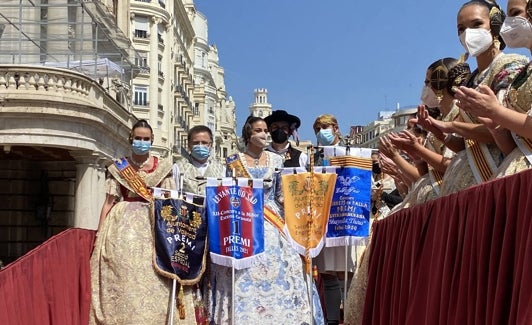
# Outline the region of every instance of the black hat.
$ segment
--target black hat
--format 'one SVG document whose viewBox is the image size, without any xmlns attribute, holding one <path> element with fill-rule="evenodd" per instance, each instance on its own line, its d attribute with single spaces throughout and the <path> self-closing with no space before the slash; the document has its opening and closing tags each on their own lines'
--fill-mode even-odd
<svg viewBox="0 0 532 325">
<path fill-rule="evenodd" d="M 277 110 L 272 112 L 272 114 L 264 118 L 265 122 L 269 128 L 272 123 L 279 121 L 283 121 L 288 122 L 289 126 L 296 129 L 299 128 L 299 127 L 301 123 L 300 119 L 296 116 L 288 114 L 286 111 L 282 110 Z"/>
</svg>

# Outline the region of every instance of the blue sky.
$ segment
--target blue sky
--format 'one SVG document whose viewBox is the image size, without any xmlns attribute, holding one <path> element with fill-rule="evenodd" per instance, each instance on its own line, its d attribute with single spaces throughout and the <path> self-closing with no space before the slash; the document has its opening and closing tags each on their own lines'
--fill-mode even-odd
<svg viewBox="0 0 532 325">
<path fill-rule="evenodd" d="M 402 108 L 418 104 L 426 69 L 435 60 L 445 57 L 459 57 L 464 51 L 459 41 L 456 30 L 456 13 L 464 1 L 406 0 L 392 0 L 370 1 L 344 0 L 325 1 L 311 0 L 195 0 L 196 8 L 207 17 L 209 28 L 209 43 L 218 47 L 220 63 L 225 69 L 226 89 L 237 105 L 237 135 L 249 112 L 249 107 L 253 100 L 254 88 L 267 88 L 269 101 L 275 109 L 283 109 L 302 118 L 302 125 L 299 131 L 302 138 L 315 141 L 312 124 L 317 116 L 324 113 L 330 113 L 338 117 L 341 133 L 348 133 L 350 125 L 364 125 L 376 119 L 379 111 L 395 109 L 398 102 Z M 476 67 L 474 60 L 468 59 L 472 69 Z M 500 6 L 505 10 L 507 1 L 501 1 Z"/>
</svg>

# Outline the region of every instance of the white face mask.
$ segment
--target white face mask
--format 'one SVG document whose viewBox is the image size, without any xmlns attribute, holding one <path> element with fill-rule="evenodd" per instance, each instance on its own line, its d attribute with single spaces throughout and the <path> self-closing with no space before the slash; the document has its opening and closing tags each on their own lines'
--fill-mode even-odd
<svg viewBox="0 0 532 325">
<path fill-rule="evenodd" d="M 483 28 L 466 28 L 459 37 L 462 45 L 471 56 L 475 57 L 484 52 L 491 46 L 493 42 L 493 38 L 490 32 Z"/>
<path fill-rule="evenodd" d="M 265 132 L 261 134 L 259 134 L 251 135 L 249 142 L 253 144 L 258 147 L 263 148 L 267 146 L 267 141 Z"/>
<path fill-rule="evenodd" d="M 526 18 L 519 16 L 513 17 L 506 17 L 503 24 L 501 28 L 500 34 L 507 46 L 511 48 L 532 48 L 532 24 Z"/>
<path fill-rule="evenodd" d="M 428 86 L 424 85 L 421 94 L 421 98 L 420 98 L 423 104 L 430 108 L 439 107 L 440 103 L 440 101 L 437 97 L 434 91 Z"/>
</svg>

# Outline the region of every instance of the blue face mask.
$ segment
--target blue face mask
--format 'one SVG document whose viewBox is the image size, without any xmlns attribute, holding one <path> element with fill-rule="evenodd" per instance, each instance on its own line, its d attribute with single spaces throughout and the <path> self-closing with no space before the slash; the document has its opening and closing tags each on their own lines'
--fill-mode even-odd
<svg viewBox="0 0 532 325">
<path fill-rule="evenodd" d="M 206 146 L 202 145 L 194 145 L 191 152 L 191 156 L 197 160 L 199 161 L 203 161 L 209 158 L 210 154 L 210 148 Z"/>
<path fill-rule="evenodd" d="M 132 149 L 135 154 L 140 155 L 144 155 L 148 153 L 149 153 L 151 146 L 151 141 L 135 140 L 133 140 L 132 145 Z"/>
<path fill-rule="evenodd" d="M 332 129 L 322 129 L 318 132 L 317 136 L 317 140 L 319 144 L 326 146 L 332 145 L 334 141 L 335 137 L 335 136 Z"/>
</svg>

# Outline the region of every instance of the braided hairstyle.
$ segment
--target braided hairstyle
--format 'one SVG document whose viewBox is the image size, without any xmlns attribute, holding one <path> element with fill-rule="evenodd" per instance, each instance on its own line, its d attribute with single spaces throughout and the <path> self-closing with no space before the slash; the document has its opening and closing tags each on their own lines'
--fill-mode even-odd
<svg viewBox="0 0 532 325">
<path fill-rule="evenodd" d="M 455 87 L 459 87 L 466 84 L 471 75 L 471 71 L 469 66 L 466 62 L 461 62 L 456 64 L 456 65 L 449 69 L 447 89 L 449 93 L 454 97 L 455 93 L 452 89 Z"/>
<path fill-rule="evenodd" d="M 468 64 L 454 58 L 446 57 L 447 58 L 440 59 L 432 63 L 427 69 L 431 72 L 429 80 L 430 86 L 434 91 L 436 95 L 441 97 L 444 89 L 446 89 L 450 94 L 454 96 L 452 89 L 455 86 L 459 86 L 465 83 L 468 79 L 471 73 Z"/>
<path fill-rule="evenodd" d="M 470 0 L 462 5 L 460 11 L 464 8 L 471 5 L 476 5 L 481 6 L 487 8 L 489 14 L 490 26 L 491 33 L 494 39 L 494 43 L 497 40 L 500 44 L 498 49 L 503 50 L 506 46 L 501 36 L 499 36 L 502 25 L 506 17 L 506 15 L 495 0 Z"/>
</svg>

